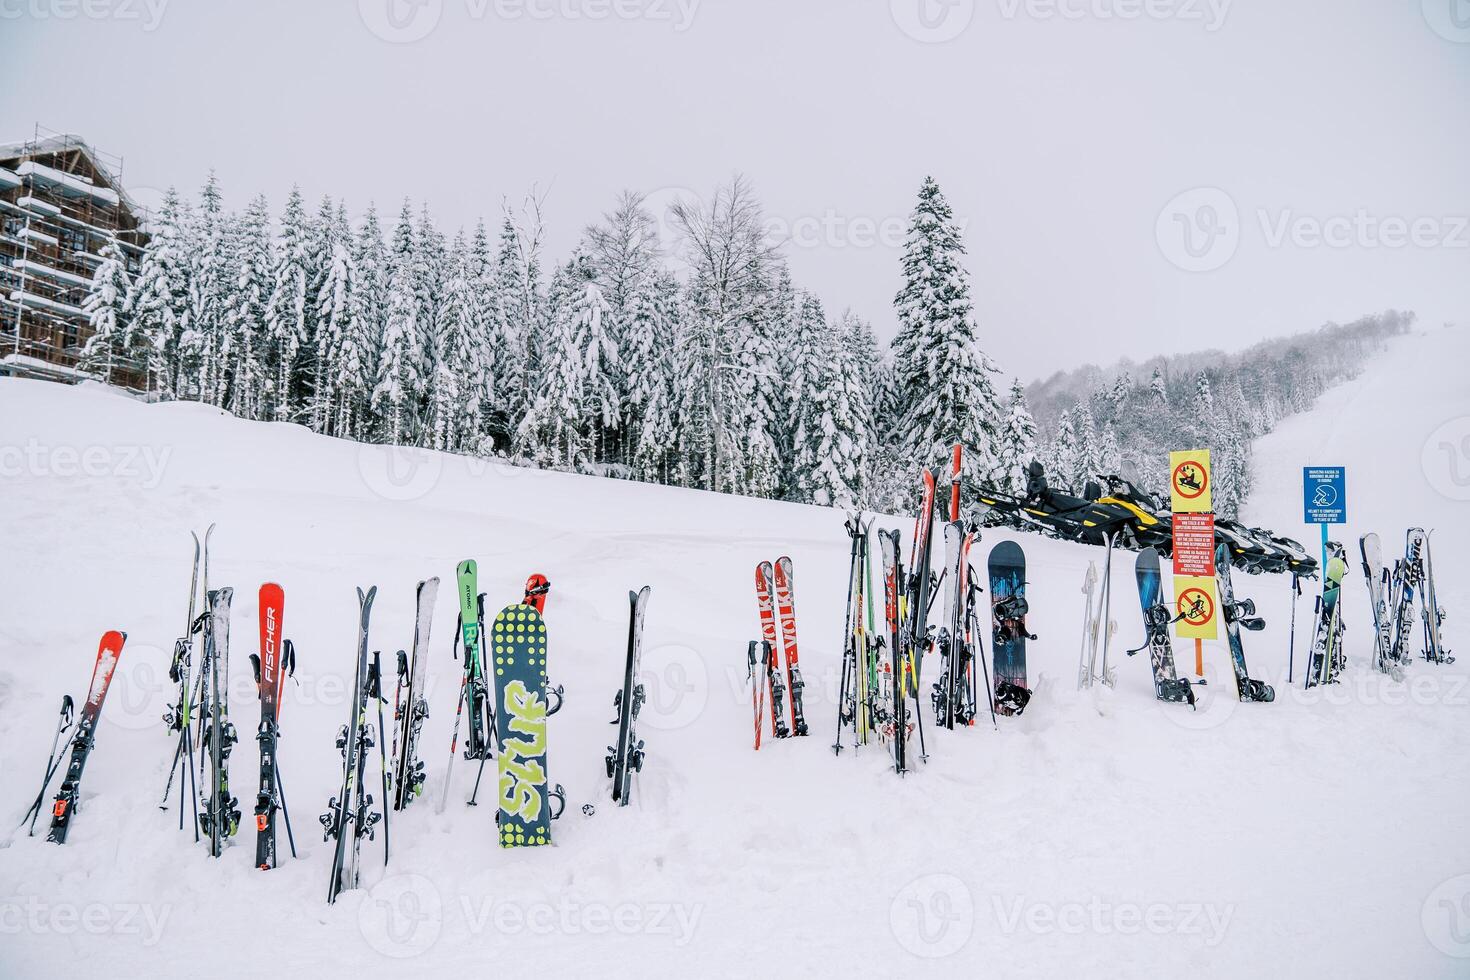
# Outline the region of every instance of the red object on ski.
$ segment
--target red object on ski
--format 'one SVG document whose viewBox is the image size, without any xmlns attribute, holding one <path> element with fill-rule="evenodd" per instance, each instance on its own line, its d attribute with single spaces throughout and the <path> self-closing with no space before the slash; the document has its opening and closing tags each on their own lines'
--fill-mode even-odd
<svg viewBox="0 0 1470 980">
<path fill-rule="evenodd" d="M 533 606 L 539 614 L 543 614 L 546 598 L 550 588 L 550 582 L 544 575 L 537 573 L 532 575 L 528 578 L 525 589 L 524 603 Z"/>
<path fill-rule="evenodd" d="M 787 680 L 787 692 L 793 731 L 799 734 L 805 730 L 805 724 L 801 714 L 800 696 L 801 686 L 794 608 L 792 563 L 790 557 L 782 556 L 775 564 L 774 586 L 775 590 L 776 609 L 781 629 Z"/>
<path fill-rule="evenodd" d="M 282 686 L 281 656 L 284 613 L 284 590 L 279 584 L 267 583 L 261 586 L 259 594 L 260 664 L 259 690 L 262 703 L 270 705 L 271 716 L 278 716 L 280 691 Z"/>
<path fill-rule="evenodd" d="M 961 475 L 962 445 L 957 443 L 953 446 L 952 455 L 951 490 L 949 505 L 949 521 L 958 521 L 960 517 L 960 495 Z"/>
</svg>

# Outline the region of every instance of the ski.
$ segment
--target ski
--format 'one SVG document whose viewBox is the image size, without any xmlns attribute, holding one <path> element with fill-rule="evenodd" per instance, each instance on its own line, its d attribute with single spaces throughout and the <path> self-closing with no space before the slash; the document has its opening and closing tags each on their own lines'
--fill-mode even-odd
<svg viewBox="0 0 1470 980">
<path fill-rule="evenodd" d="M 901 631 L 901 591 L 902 573 L 899 537 L 898 530 L 879 530 L 885 590 L 885 619 L 890 657 L 885 667 L 890 688 L 887 699 L 888 718 L 885 723 L 892 745 L 895 771 L 900 774 L 908 772 L 907 742 L 908 732 L 906 678 L 908 674 Z"/>
<path fill-rule="evenodd" d="M 339 794 L 330 799 L 327 812 L 319 817 L 324 829 L 324 840 L 335 841 L 327 901 L 333 903 L 340 892 L 356 888 L 358 881 L 358 860 L 361 836 L 370 835 L 378 814 L 369 814 L 370 797 L 366 797 L 362 777 L 363 760 L 370 738 L 366 721 L 366 694 L 370 613 L 377 589 L 373 587 L 364 592 L 360 587 L 357 591 L 360 608 L 349 721 L 339 729 L 336 743 L 343 761 Z"/>
<path fill-rule="evenodd" d="M 1368 589 L 1375 630 L 1374 644 L 1375 648 L 1374 663 L 1376 669 L 1400 681 L 1404 675 L 1403 668 L 1392 660 L 1393 637 L 1393 627 L 1389 611 L 1390 574 L 1383 562 L 1380 537 L 1375 533 L 1370 532 L 1360 536 L 1360 550 L 1365 583 Z"/>
<path fill-rule="evenodd" d="M 440 579 L 436 576 L 418 583 L 416 590 L 416 614 L 411 659 L 402 651 L 398 653 L 400 685 L 406 680 L 406 696 L 400 704 L 395 694 L 395 737 L 392 805 L 395 810 L 402 810 L 422 793 L 426 778 L 425 765 L 418 757 L 418 745 L 423 725 L 429 714 L 425 681 L 433 611 Z"/>
<path fill-rule="evenodd" d="M 774 738 L 785 738 L 790 735 L 785 716 L 785 685 L 782 679 L 779 658 L 780 642 L 778 638 L 774 602 L 774 571 L 771 561 L 762 561 L 756 567 L 756 589 L 759 615 L 763 641 L 770 646 L 770 655 L 766 662 L 766 681 L 769 689 L 772 732 Z"/>
<path fill-rule="evenodd" d="M 1339 602 L 1342 582 L 1347 570 L 1346 561 L 1335 555 L 1328 560 L 1324 573 L 1323 591 L 1318 601 L 1318 618 L 1304 683 L 1306 688 L 1335 681 L 1340 662 L 1338 651 L 1342 630 Z"/>
<path fill-rule="evenodd" d="M 294 671 L 294 648 L 289 640 L 283 640 L 284 614 L 284 592 L 280 584 L 268 583 L 261 586 L 259 597 L 260 650 L 251 659 L 261 704 L 261 718 L 257 733 L 260 750 L 259 789 L 254 813 L 256 821 L 256 867 L 265 871 L 277 867 L 276 813 L 284 810 L 284 796 L 281 788 L 277 755 L 280 700 L 286 676 Z M 295 850 L 287 816 L 288 839 L 293 857 Z"/>
<path fill-rule="evenodd" d="M 975 705 L 970 695 L 973 676 L 973 662 L 966 640 L 966 603 L 968 596 L 968 550 L 977 534 L 968 533 L 959 520 L 952 520 L 944 525 L 945 562 L 944 566 L 946 622 L 938 641 L 941 657 L 941 679 L 934 683 L 931 695 L 937 725 L 949 729 L 974 722 Z"/>
<path fill-rule="evenodd" d="M 646 586 L 638 591 L 629 593 L 630 619 L 626 661 L 623 684 L 614 699 L 616 716 L 612 723 L 618 726 L 617 744 L 609 746 L 606 761 L 608 775 L 612 782 L 612 799 L 621 807 L 629 803 L 633 773 L 642 771 L 644 759 L 644 742 L 636 735 L 636 722 L 645 697 L 644 685 L 638 680 L 641 661 L 642 638 L 646 608 L 651 588 Z"/>
<path fill-rule="evenodd" d="M 52 817 L 47 840 L 59 844 L 65 843 L 72 818 L 78 806 L 81 781 L 86 763 L 94 746 L 98 722 L 127 634 L 120 631 L 107 631 L 101 638 L 86 700 L 83 704 L 72 741 L 71 756 L 52 810 Z M 63 715 L 68 705 L 63 701 Z"/>
<path fill-rule="evenodd" d="M 792 563 L 790 557 L 782 556 L 776 562 L 774 568 L 774 590 L 777 615 L 782 638 L 791 718 L 791 731 L 794 736 L 808 736 L 808 727 L 804 715 L 802 701 L 804 686 L 799 664 L 793 589 L 794 585 Z"/>
<path fill-rule="evenodd" d="M 231 795 L 228 773 L 229 758 L 237 741 L 236 728 L 228 719 L 229 626 L 233 589 L 227 587 L 208 592 L 203 633 L 204 651 L 204 670 L 208 672 L 208 701 L 204 707 L 202 748 L 207 750 L 210 782 L 204 810 L 199 816 L 201 832 L 209 837 L 210 856 L 218 857 L 222 855 L 224 840 L 237 834 L 241 816 L 237 798 Z"/>
<path fill-rule="evenodd" d="M 1254 602 L 1249 599 L 1237 601 L 1234 595 L 1231 573 L 1232 562 L 1228 545 L 1221 543 L 1216 551 L 1216 573 L 1221 610 L 1223 615 L 1239 699 L 1252 702 L 1269 702 L 1274 700 L 1274 689 L 1263 682 L 1249 677 L 1244 655 L 1241 630 L 1255 631 L 1263 630 L 1265 622 L 1256 615 Z"/>
<path fill-rule="evenodd" d="M 1445 617 L 1445 610 L 1439 606 L 1433 570 L 1431 541 L 1434 530 L 1430 530 L 1423 538 L 1423 585 L 1421 591 L 1421 602 L 1425 633 L 1425 656 L 1427 660 L 1440 664 L 1454 663 L 1454 658 L 1443 645 L 1441 627 Z"/>
<path fill-rule="evenodd" d="M 1013 541 L 1002 541 L 992 549 L 989 558 L 989 571 L 992 613 L 992 645 L 995 681 L 995 701 L 998 712 L 1003 715 L 1018 715 L 1024 711 L 1032 695 L 1027 680 L 1025 642 L 1037 638 L 1027 632 L 1025 621 L 1029 608 L 1026 597 L 1026 564 L 1023 549 Z"/>
<path fill-rule="evenodd" d="M 454 761 L 458 751 L 460 722 L 468 705 L 469 717 L 464 755 L 467 760 L 480 759 L 483 774 L 483 762 L 491 753 L 489 735 L 495 731 L 494 710 L 490 703 L 488 684 L 484 675 L 485 662 L 483 654 L 483 597 L 478 592 L 477 562 L 467 558 L 457 566 L 456 575 L 459 615 L 455 638 L 456 657 L 462 659 L 463 671 L 451 743 L 451 753 L 445 779 L 445 790 L 436 810 L 443 813 L 450 792 Z"/>
</svg>

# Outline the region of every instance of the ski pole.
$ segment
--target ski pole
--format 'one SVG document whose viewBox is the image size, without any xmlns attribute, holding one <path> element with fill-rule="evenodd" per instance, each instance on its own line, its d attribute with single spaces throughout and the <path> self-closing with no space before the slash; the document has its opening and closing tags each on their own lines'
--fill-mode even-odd
<svg viewBox="0 0 1470 980">
<path fill-rule="evenodd" d="M 1293 683 L 1294 661 L 1294 646 L 1297 604 L 1297 599 L 1300 594 L 1299 577 L 1293 572 L 1291 584 L 1292 592 L 1292 603 L 1289 642 L 1288 684 Z"/>
<path fill-rule="evenodd" d="M 61 758 L 57 750 L 63 736 L 71 729 L 73 722 L 73 700 L 70 695 L 63 695 L 57 728 L 54 734 L 52 747 L 47 761 L 43 783 L 35 801 L 22 821 L 22 826 L 29 820 L 30 826 L 28 836 L 33 835 L 35 822 L 43 805 L 47 789 L 59 766 Z"/>
</svg>

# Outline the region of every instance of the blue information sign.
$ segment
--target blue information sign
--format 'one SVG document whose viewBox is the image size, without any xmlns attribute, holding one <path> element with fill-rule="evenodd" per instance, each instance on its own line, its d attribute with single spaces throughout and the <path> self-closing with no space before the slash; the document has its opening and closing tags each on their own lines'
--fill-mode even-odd
<svg viewBox="0 0 1470 980">
<path fill-rule="evenodd" d="M 1340 524 L 1346 522 L 1346 504 L 1345 467 L 1305 467 L 1303 475 L 1303 490 L 1304 522 L 1310 524 Z"/>
</svg>

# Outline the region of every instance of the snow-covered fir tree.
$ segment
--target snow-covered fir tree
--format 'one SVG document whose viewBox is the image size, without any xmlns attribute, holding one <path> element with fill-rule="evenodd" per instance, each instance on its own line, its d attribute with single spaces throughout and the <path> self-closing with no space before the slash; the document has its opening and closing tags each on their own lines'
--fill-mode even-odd
<svg viewBox="0 0 1470 980">
<path fill-rule="evenodd" d="M 132 323 L 126 311 L 126 301 L 132 287 L 122 246 L 114 239 L 110 238 L 99 250 L 100 261 L 89 286 L 82 308 L 94 333 L 87 341 L 79 358 L 79 368 L 111 382 L 114 364 L 147 361 L 147 340 L 132 328 Z"/>
<path fill-rule="evenodd" d="M 335 392 L 337 403 L 333 415 L 336 422 L 335 434 L 348 438 L 361 439 L 371 435 L 373 415 L 371 404 L 384 332 L 388 289 L 388 258 L 376 209 L 370 205 L 353 242 L 351 257 L 353 274 L 347 328 L 343 335 Z"/>
<path fill-rule="evenodd" d="M 392 445 L 414 445 L 420 434 L 420 406 L 424 398 L 425 337 L 427 330 L 419 304 L 415 235 L 409 203 L 405 200 L 393 237 L 387 286 L 385 327 L 371 403 L 373 409 L 383 421 L 383 433 Z"/>
<path fill-rule="evenodd" d="M 242 418 L 259 419 L 265 410 L 263 391 L 269 380 L 268 350 L 270 346 L 266 323 L 274 263 L 267 201 L 262 195 L 251 201 L 243 215 L 232 225 L 231 239 L 233 286 L 224 316 L 224 329 L 231 339 L 223 353 L 228 389 L 224 403 L 231 412 Z"/>
<path fill-rule="evenodd" d="M 829 332 L 824 374 L 814 392 L 816 410 L 813 415 L 813 430 L 807 436 L 816 443 L 813 465 L 807 478 L 811 487 L 811 503 L 844 508 L 856 508 L 865 505 L 864 477 L 871 438 L 871 408 L 859 358 L 863 348 L 860 323 L 846 318 L 835 333 Z"/>
<path fill-rule="evenodd" d="M 322 230 L 319 246 L 328 250 L 328 259 L 324 263 L 315 290 L 316 312 L 315 376 L 311 424 L 316 431 L 335 434 L 342 430 L 337 413 L 342 401 L 339 390 L 352 366 L 347 363 L 348 336 L 354 331 L 353 318 L 356 308 L 353 297 L 356 275 L 352 252 L 351 231 L 344 211 L 330 216 L 331 225 Z"/>
<path fill-rule="evenodd" d="M 1038 427 L 1027 406 L 1023 387 L 1018 379 L 1013 381 L 1004 424 L 999 440 L 1000 452 L 996 479 L 997 488 L 1016 494 L 1024 492 L 1026 481 L 1025 470 L 1037 456 L 1037 437 Z"/>
<path fill-rule="evenodd" d="M 268 362 L 272 368 L 268 407 L 272 419 L 278 421 L 294 421 L 299 409 L 297 383 L 301 352 L 312 340 L 312 313 L 309 309 L 309 289 L 312 278 L 312 236 L 299 188 L 293 186 L 281 219 L 281 238 L 276 252 L 265 316 L 266 333 L 270 343 Z"/>
<path fill-rule="evenodd" d="M 152 386 L 179 398 L 185 372 L 180 348 L 181 338 L 189 323 L 189 241 L 186 227 L 187 210 L 175 191 L 170 188 L 151 226 L 151 236 L 126 306 L 133 328 L 147 338 L 149 346 L 148 367 Z"/>
<path fill-rule="evenodd" d="M 894 301 L 900 327 L 893 343 L 900 413 L 897 433 L 906 456 L 921 466 L 941 465 L 955 442 L 965 444 L 964 479 L 971 485 L 991 478 L 997 463 L 997 435 L 1002 416 L 990 379 L 997 369 L 980 349 L 968 274 L 960 263 L 965 252 L 951 209 L 934 180 L 926 177 L 911 218 L 902 261 L 903 284 Z"/>
<path fill-rule="evenodd" d="M 586 378 L 583 352 L 579 346 L 580 321 L 587 311 L 582 301 L 587 283 L 585 267 L 573 260 L 554 274 L 548 297 L 550 316 L 542 359 L 544 367 L 535 397 L 520 424 L 517 434 L 517 453 L 545 467 L 577 472 L 583 470 L 588 462 L 590 416 L 584 394 Z"/>
</svg>

